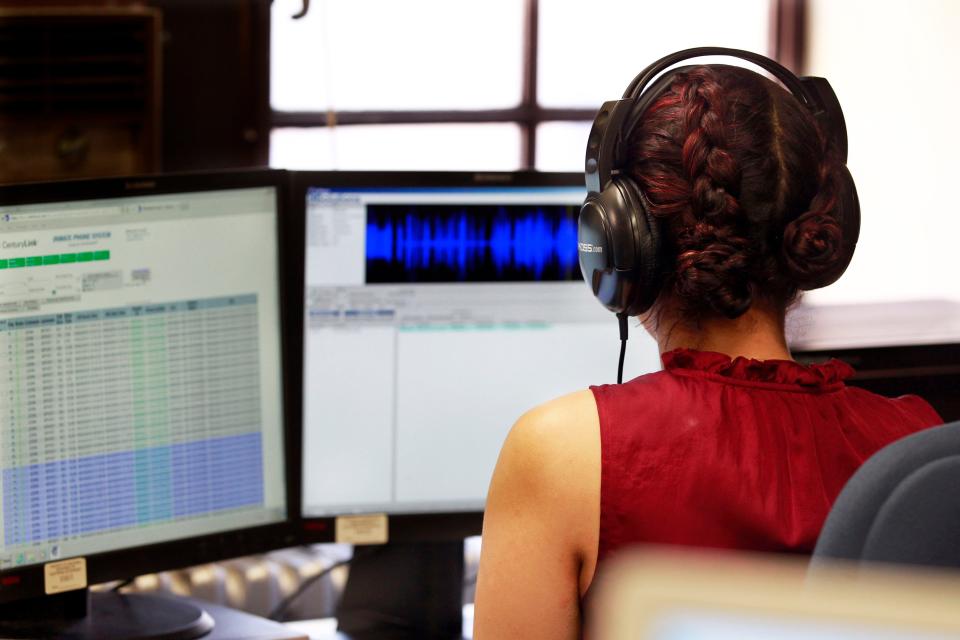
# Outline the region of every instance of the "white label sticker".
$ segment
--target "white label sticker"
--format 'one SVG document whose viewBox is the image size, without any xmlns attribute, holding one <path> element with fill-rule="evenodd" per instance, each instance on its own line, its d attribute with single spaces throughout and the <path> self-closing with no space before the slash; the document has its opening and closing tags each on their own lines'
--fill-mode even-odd
<svg viewBox="0 0 960 640">
<path fill-rule="evenodd" d="M 81 557 L 46 564 L 44 568 L 45 580 L 45 592 L 49 595 L 83 588 L 87 587 L 86 559 Z"/>
<path fill-rule="evenodd" d="M 341 516 L 336 518 L 335 525 L 335 542 L 340 543 L 345 543 L 362 545 L 377 544 L 386 544 L 388 540 L 388 516 L 384 514 L 373 514 L 371 515 Z"/>
</svg>

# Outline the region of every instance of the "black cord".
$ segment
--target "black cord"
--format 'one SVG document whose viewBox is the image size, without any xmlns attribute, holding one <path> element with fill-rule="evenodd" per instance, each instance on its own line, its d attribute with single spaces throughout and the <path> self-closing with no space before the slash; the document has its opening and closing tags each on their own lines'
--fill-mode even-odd
<svg viewBox="0 0 960 640">
<path fill-rule="evenodd" d="M 628 336 L 628 316 L 623 313 L 619 313 L 617 316 L 619 323 L 619 329 L 621 344 L 619 359 L 617 378 L 617 383 L 622 384 L 626 347 Z"/>
<path fill-rule="evenodd" d="M 268 619 L 280 622 L 282 617 L 293 602 L 309 588 L 313 584 L 333 571 L 333 570 L 350 563 L 352 558 L 339 561 L 322 570 L 317 574 L 303 581 L 296 590 L 282 601 L 268 614 Z"/>
<path fill-rule="evenodd" d="M 300 11 L 296 14 L 292 16 L 292 19 L 297 20 L 304 18 L 309 12 L 310 8 L 310 0 L 302 0 L 302 7 Z"/>
<path fill-rule="evenodd" d="M 110 589 L 113 592 L 117 592 L 121 589 L 129 585 L 135 581 L 135 577 L 130 577 L 122 581 Z"/>
</svg>

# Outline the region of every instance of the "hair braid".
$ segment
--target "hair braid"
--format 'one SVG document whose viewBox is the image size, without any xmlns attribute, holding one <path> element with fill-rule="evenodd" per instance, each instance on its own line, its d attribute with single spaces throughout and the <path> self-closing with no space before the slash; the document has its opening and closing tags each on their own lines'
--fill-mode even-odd
<svg viewBox="0 0 960 640">
<path fill-rule="evenodd" d="M 738 198 L 742 173 L 734 155 L 729 149 L 729 123 L 721 88 L 711 69 L 706 67 L 687 73 L 678 74 L 668 93 L 650 108 L 653 113 L 661 109 L 675 109 L 682 125 L 671 132 L 670 141 L 681 164 L 683 184 L 674 185 L 685 195 L 681 216 L 671 216 L 677 263 L 672 279 L 674 292 L 688 308 L 694 308 L 706 301 L 712 310 L 730 318 L 741 315 L 753 302 L 749 273 L 756 256 L 751 243 L 744 235 L 744 218 Z M 658 186 L 641 178 L 641 186 L 649 192 L 658 193 Z M 665 201 L 653 199 L 655 215 L 671 215 L 655 205 Z"/>
</svg>

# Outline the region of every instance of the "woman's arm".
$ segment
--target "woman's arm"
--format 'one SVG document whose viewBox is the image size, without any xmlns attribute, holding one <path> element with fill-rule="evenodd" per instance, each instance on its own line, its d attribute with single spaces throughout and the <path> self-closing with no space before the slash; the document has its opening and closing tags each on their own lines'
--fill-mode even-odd
<svg viewBox="0 0 960 640">
<path fill-rule="evenodd" d="M 524 415 L 513 427 L 500 453 L 487 498 L 484 521 L 480 569 L 477 588 L 474 637 L 480 640 L 507 638 L 578 638 L 580 633 L 580 596 L 590 584 L 595 566 L 599 525 L 600 457 L 599 421 L 592 392 L 583 391 L 554 400 Z"/>
</svg>

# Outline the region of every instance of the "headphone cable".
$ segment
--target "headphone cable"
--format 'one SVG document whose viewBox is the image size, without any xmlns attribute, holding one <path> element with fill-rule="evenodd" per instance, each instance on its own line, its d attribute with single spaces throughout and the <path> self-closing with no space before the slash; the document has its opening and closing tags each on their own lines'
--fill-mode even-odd
<svg viewBox="0 0 960 640">
<path fill-rule="evenodd" d="M 353 558 L 348 559 L 337 561 L 315 574 L 303 580 L 298 587 L 271 610 L 267 617 L 270 620 L 282 622 L 287 611 L 296 599 L 297 599 L 312 585 L 338 568 L 349 564 Z"/>
<path fill-rule="evenodd" d="M 622 384 L 626 347 L 628 336 L 628 316 L 624 313 L 618 313 L 617 316 L 619 324 L 619 329 L 621 344 L 619 359 L 617 378 L 617 383 Z"/>
</svg>

